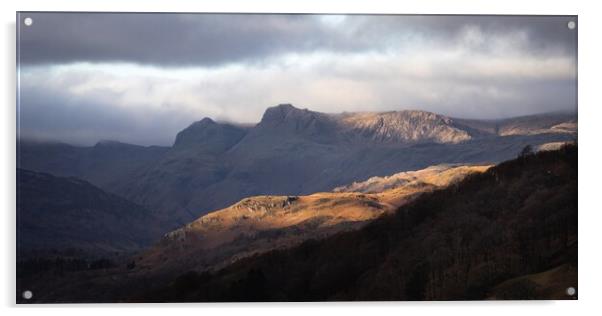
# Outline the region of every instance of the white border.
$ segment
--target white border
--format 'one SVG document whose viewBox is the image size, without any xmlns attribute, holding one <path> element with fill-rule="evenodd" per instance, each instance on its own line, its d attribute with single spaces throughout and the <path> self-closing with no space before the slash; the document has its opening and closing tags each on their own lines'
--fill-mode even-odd
<svg viewBox="0 0 602 316">
<path fill-rule="evenodd" d="M 2 175 L 0 201 L 4 202 L 2 228 L 3 254 L 0 261 L 2 275 L 0 288 L 1 308 L 10 314 L 28 314 L 38 312 L 63 315 L 79 315 L 83 312 L 92 315 L 103 315 L 107 313 L 128 313 L 139 312 L 135 308 L 146 315 L 163 315 L 168 309 L 176 308 L 178 313 L 193 314 L 221 313 L 271 315 L 304 315 L 317 313 L 342 313 L 356 315 L 371 313 L 385 314 L 416 313 L 428 315 L 458 313 L 465 315 L 507 315 L 511 314 L 572 315 L 601 311 L 597 308 L 600 292 L 600 241 L 602 203 L 596 198 L 599 190 L 601 164 L 597 161 L 601 156 L 602 136 L 599 125 L 602 119 L 599 84 L 601 51 L 600 46 L 601 16 L 595 1 L 581 1 L 577 0 L 529 2 L 521 0 L 485 1 L 456 0 L 452 1 L 436 0 L 411 2 L 371 0 L 367 1 L 343 0 L 319 1 L 315 0 L 281 1 L 258 0 L 254 1 L 230 0 L 211 2 L 177 0 L 161 1 L 157 0 L 137 1 L 109 0 L 90 2 L 28 0 L 10 1 L 1 1 L 1 7 L 3 45 L 0 49 L 3 73 L 0 77 L 2 93 L 4 100 L 1 116 L 2 142 Z M 539 302 L 441 302 L 429 303 L 411 302 L 389 303 L 321 303 L 299 304 L 145 304 L 130 305 L 100 304 L 67 306 L 63 305 L 34 307 L 14 305 L 15 158 L 15 11 L 99 11 L 160 12 L 287 12 L 310 13 L 408 13 L 449 14 L 573 14 L 579 15 L 579 199 L 579 301 Z"/>
</svg>

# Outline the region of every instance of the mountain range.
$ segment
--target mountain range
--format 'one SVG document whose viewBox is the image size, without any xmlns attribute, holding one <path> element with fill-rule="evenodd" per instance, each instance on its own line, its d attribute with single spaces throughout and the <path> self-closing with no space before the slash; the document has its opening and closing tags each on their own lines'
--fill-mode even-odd
<svg viewBox="0 0 602 316">
<path fill-rule="evenodd" d="M 264 195 L 305 195 L 326 191 L 374 176 L 386 176 L 404 171 L 421 169 L 443 163 L 495 163 L 515 157 L 525 145 L 538 146 L 549 143 L 575 140 L 577 123 L 575 114 L 554 113 L 499 120 L 474 120 L 458 119 L 423 111 L 401 111 L 377 113 L 350 113 L 328 114 L 297 108 L 289 104 L 283 104 L 267 109 L 259 123 L 252 127 L 219 122 L 206 118 L 192 124 L 177 134 L 172 147 L 150 146 L 146 147 L 105 140 L 91 147 L 81 147 L 58 143 L 43 143 L 21 140 L 18 149 L 18 167 L 54 175 L 80 178 L 111 193 L 121 196 L 155 212 L 160 231 L 168 232 L 190 222 L 203 215 L 229 206 L 246 197 Z"/>
</svg>

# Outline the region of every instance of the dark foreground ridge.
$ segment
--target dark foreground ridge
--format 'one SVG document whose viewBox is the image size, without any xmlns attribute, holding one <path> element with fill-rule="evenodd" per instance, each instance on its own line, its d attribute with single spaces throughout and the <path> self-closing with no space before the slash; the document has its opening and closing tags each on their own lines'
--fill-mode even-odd
<svg viewBox="0 0 602 316">
<path fill-rule="evenodd" d="M 294 248 L 279 250 L 241 260 L 215 273 L 190 271 L 171 281 L 169 285 L 118 299 L 139 302 L 206 301 L 277 301 L 428 300 L 517 299 L 575 299 L 577 295 L 569 296 L 565 292 L 568 286 L 577 288 L 577 146 L 569 145 L 555 151 L 529 154 L 501 164 L 484 173 L 471 176 L 454 186 L 422 196 L 413 203 L 402 207 L 393 215 L 382 217 L 361 230 L 339 234 L 320 241 L 308 241 Z"/>
</svg>

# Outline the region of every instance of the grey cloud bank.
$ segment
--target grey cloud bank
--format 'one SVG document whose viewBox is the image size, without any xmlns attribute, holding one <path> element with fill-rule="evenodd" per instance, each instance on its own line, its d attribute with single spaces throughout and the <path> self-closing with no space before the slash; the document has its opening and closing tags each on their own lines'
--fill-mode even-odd
<svg viewBox="0 0 602 316">
<path fill-rule="evenodd" d="M 320 50 L 346 52 L 413 49 L 412 43 L 404 43 L 419 38 L 438 42 L 444 46 L 456 40 L 458 35 L 469 26 L 479 27 L 486 36 L 502 36 L 522 31 L 527 38 L 525 49 L 534 53 L 545 54 L 553 52 L 570 54 L 575 50 L 576 32 L 567 29 L 566 24 L 576 17 L 522 16 L 439 16 L 353 15 L 344 16 L 312 15 L 208 14 L 150 14 L 38 13 L 26 14 L 35 20 L 35 26 L 22 28 L 21 41 L 21 63 L 28 64 L 97 61 L 113 62 L 117 61 L 168 66 L 186 66 L 195 65 L 210 66 L 241 61 L 262 60 L 281 53 Z M 487 49 L 486 44 L 478 49 Z"/>
<path fill-rule="evenodd" d="M 281 103 L 289 103 L 323 112 L 400 110 L 409 108 L 426 110 L 457 117 L 478 118 L 497 118 L 563 110 L 576 111 L 576 30 L 567 29 L 567 21 L 577 21 L 575 16 L 512 16 L 276 15 L 206 14 L 139 14 L 29 13 L 35 23 L 30 27 L 21 27 L 19 51 L 21 84 L 20 116 L 21 136 L 59 140 L 88 145 L 104 138 L 143 144 L 171 144 L 177 132 L 192 122 L 207 116 L 220 120 L 250 123 L 258 121 L 266 107 Z"/>
</svg>

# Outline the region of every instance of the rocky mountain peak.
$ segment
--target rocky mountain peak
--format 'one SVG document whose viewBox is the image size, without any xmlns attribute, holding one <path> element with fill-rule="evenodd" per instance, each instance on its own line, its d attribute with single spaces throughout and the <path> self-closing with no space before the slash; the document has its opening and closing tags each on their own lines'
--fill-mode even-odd
<svg viewBox="0 0 602 316">
<path fill-rule="evenodd" d="M 266 124 L 277 123 L 297 117 L 297 118 L 314 112 L 312 112 L 306 109 L 304 110 L 297 108 L 290 104 L 279 104 L 279 105 L 272 107 L 267 108 L 261 120 L 260 124 Z"/>
<path fill-rule="evenodd" d="M 261 121 L 257 126 L 255 133 L 262 135 L 266 134 L 283 136 L 284 135 L 294 135 L 311 139 L 318 142 L 323 142 L 332 140 L 337 131 L 337 123 L 335 118 L 328 114 L 311 111 L 307 109 L 300 109 L 295 107 L 290 104 L 280 104 L 280 105 L 268 108 L 265 112 Z"/>
<path fill-rule="evenodd" d="M 274 108 L 278 108 L 284 110 L 301 110 L 291 105 L 293 104 L 287 103 L 281 103 L 274 107 Z"/>
</svg>

